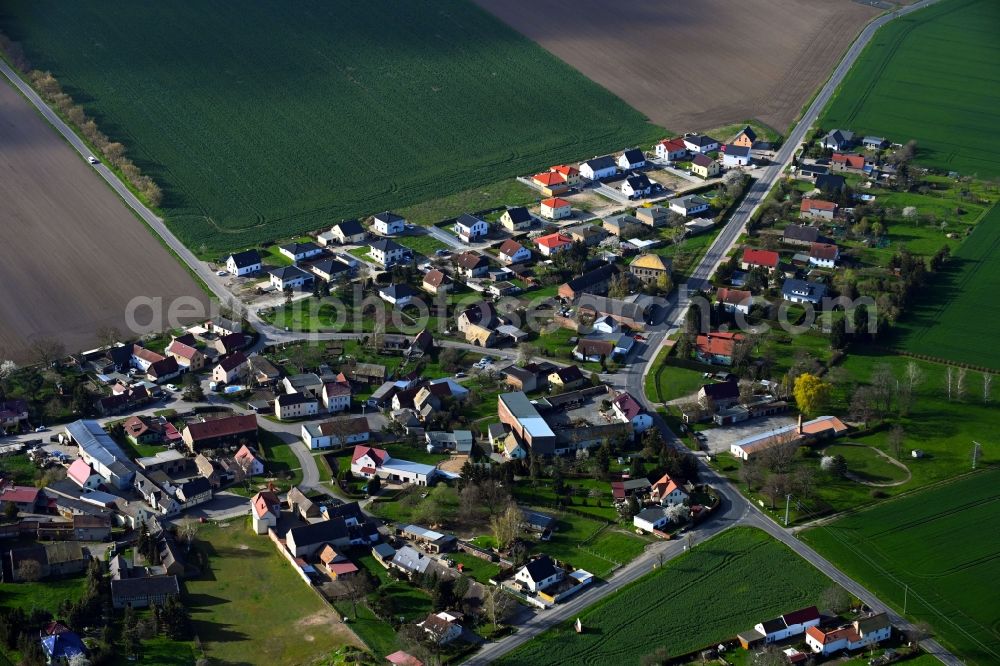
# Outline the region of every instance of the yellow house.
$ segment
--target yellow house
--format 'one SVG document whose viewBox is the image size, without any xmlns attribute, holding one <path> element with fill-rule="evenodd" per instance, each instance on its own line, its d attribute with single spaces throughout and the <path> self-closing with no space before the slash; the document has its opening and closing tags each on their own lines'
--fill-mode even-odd
<svg viewBox="0 0 1000 666">
<path fill-rule="evenodd" d="M 703 154 L 698 154 L 693 158 L 691 169 L 692 173 L 703 178 L 710 178 L 718 175 L 720 171 L 720 167 L 718 162 Z"/>
<path fill-rule="evenodd" d="M 635 258 L 630 264 L 629 268 L 631 273 L 644 283 L 651 284 L 658 284 L 662 276 L 669 278 L 671 271 L 671 265 L 669 260 L 655 254 L 644 254 Z"/>
</svg>

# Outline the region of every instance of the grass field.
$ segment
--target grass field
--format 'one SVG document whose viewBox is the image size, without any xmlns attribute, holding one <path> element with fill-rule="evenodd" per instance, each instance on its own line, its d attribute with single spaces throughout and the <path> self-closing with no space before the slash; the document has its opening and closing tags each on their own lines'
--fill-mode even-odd
<svg viewBox="0 0 1000 666">
<path fill-rule="evenodd" d="M 910 352 L 1000 370 L 1000 347 L 993 345 L 983 345 L 980 325 L 983 321 L 983 307 L 1000 289 L 1000 206 L 994 206 L 976 227 L 969 238 L 956 250 L 946 270 L 934 277 L 931 286 L 915 304 L 911 313 L 902 320 L 896 329 L 895 344 L 900 348 Z"/>
<path fill-rule="evenodd" d="M 220 663 L 243 663 L 304 664 L 350 641 L 349 634 L 322 602 L 293 571 L 291 565 L 279 555 L 270 539 L 251 533 L 244 519 L 230 521 L 226 527 L 213 524 L 201 526 L 197 545 L 208 557 L 208 571 L 197 578 L 185 581 L 187 605 L 190 609 L 195 631 L 211 659 Z"/>
<path fill-rule="evenodd" d="M 918 141 L 919 162 L 934 167 L 982 177 L 1000 176 L 1000 139 L 994 130 L 995 109 L 1000 102 L 1000 43 L 994 38 L 1000 17 L 1000 5 L 992 0 L 947 0 L 892 22 L 880 29 L 848 74 L 819 122 L 825 128 L 844 127 L 858 134 L 882 135 L 896 142 Z"/>
<path fill-rule="evenodd" d="M 72 3 L 14 1 L 4 5 L 0 29 L 24 45 L 34 67 L 51 71 L 112 139 L 124 142 L 136 163 L 164 187 L 167 221 L 185 243 L 204 256 L 329 225 L 339 220 L 444 197 L 552 164 L 653 141 L 664 133 L 629 106 L 472 3 L 462 0 L 443 6 L 427 1 L 404 3 L 305 2 L 292 8 L 269 4 L 205 6 L 191 1 L 132 4 L 110 16 L 101 2 Z"/>
<path fill-rule="evenodd" d="M 803 538 L 845 572 L 901 612 L 905 601 L 908 616 L 931 624 L 938 639 L 969 664 L 994 664 L 1000 662 L 1000 607 L 997 603 L 995 581 L 1000 573 L 1000 470 L 992 470 L 888 502 L 805 533 Z"/>
<path fill-rule="evenodd" d="M 733 637 L 761 619 L 816 603 L 821 592 L 832 584 L 828 579 L 785 547 L 758 530 L 737 527 L 704 543 L 585 611 L 580 617 L 585 631 L 579 636 L 567 622 L 531 641 L 498 662 L 505 665 L 639 663 L 640 657 L 664 645 L 671 655 L 677 655 Z"/>
</svg>

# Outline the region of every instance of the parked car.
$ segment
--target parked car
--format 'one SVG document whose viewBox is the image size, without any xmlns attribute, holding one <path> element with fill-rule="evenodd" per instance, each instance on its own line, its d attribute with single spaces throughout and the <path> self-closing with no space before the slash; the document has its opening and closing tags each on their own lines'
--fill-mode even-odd
<svg viewBox="0 0 1000 666">
<path fill-rule="evenodd" d="M 43 426 L 39 426 L 34 429 L 34 432 L 38 433 L 43 432 L 47 430 L 47 427 Z"/>
<path fill-rule="evenodd" d="M 220 270 L 216 271 L 216 273 L 217 276 L 223 276 L 227 275 L 228 272 L 225 270 Z"/>
<path fill-rule="evenodd" d="M 168 391 L 175 392 L 179 390 L 177 386 L 174 384 L 169 384 L 165 385 L 165 387 Z"/>
</svg>

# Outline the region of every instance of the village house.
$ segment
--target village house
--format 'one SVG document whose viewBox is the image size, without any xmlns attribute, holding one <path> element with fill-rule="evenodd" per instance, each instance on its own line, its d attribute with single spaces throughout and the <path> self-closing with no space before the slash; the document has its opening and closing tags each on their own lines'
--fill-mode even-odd
<svg viewBox="0 0 1000 666">
<path fill-rule="evenodd" d="M 800 164 L 796 166 L 796 177 L 801 180 L 815 181 L 817 177 L 828 175 L 830 170 L 827 160 L 822 162 L 817 162 L 809 164 Z"/>
<path fill-rule="evenodd" d="M 27 401 L 20 399 L 0 400 L 0 431 L 11 432 L 18 430 L 23 422 L 27 421 L 29 414 Z"/>
<path fill-rule="evenodd" d="M 804 634 L 808 629 L 819 625 L 821 617 L 816 606 L 798 610 L 794 612 L 785 614 L 776 618 L 758 623 L 754 628 L 758 632 L 764 637 L 764 643 L 769 644 Z"/>
<path fill-rule="evenodd" d="M 668 474 L 665 474 L 652 485 L 650 495 L 650 500 L 662 506 L 671 506 L 685 503 L 689 498 L 687 493 L 676 480 L 672 479 Z"/>
<path fill-rule="evenodd" d="M 825 655 L 832 655 L 845 650 L 852 651 L 870 647 L 891 637 L 892 625 L 885 613 L 880 613 L 856 620 L 850 626 L 830 631 L 825 631 L 816 626 L 810 626 L 805 632 L 805 642 L 814 653 Z"/>
<path fill-rule="evenodd" d="M 577 185 L 580 181 L 581 176 L 580 172 L 577 168 L 570 165 L 561 164 L 550 167 L 550 171 L 553 172 L 558 173 L 564 177 L 568 185 L 573 186 Z"/>
<path fill-rule="evenodd" d="M 184 442 L 192 452 L 197 453 L 205 449 L 217 449 L 231 447 L 244 444 L 256 445 L 258 440 L 257 423 L 256 415 L 236 415 L 189 423 L 185 427 L 182 432 L 182 438 Z"/>
<path fill-rule="evenodd" d="M 595 294 L 607 294 L 612 278 L 621 272 L 616 265 L 608 263 L 586 272 L 579 276 L 561 285 L 557 292 L 559 297 L 572 301 L 582 294 L 586 293 Z"/>
<path fill-rule="evenodd" d="M 530 392 L 545 388 L 547 384 L 547 377 L 557 366 L 548 362 L 530 363 L 522 367 L 514 365 L 509 366 L 504 370 L 506 383 L 512 390 Z"/>
<path fill-rule="evenodd" d="M 732 365 L 734 352 L 736 344 L 745 338 L 742 334 L 730 332 L 715 332 L 696 336 L 695 355 L 699 361 L 710 364 L 725 365 Z"/>
<path fill-rule="evenodd" d="M 304 270 L 296 266 L 285 266 L 271 269 L 268 273 L 270 285 L 274 288 L 280 291 L 292 290 L 305 287 L 306 283 L 311 283 L 313 279 L 312 275 Z"/>
<path fill-rule="evenodd" d="M 238 351 L 220 360 L 213 370 L 212 377 L 213 381 L 220 383 L 231 384 L 247 377 L 249 373 L 249 364 L 247 359 L 242 352 Z"/>
<path fill-rule="evenodd" d="M 626 171 L 645 167 L 647 163 L 644 155 L 642 151 L 638 149 L 630 149 L 623 152 L 617 161 L 617 165 L 621 170 Z"/>
<path fill-rule="evenodd" d="M 541 192 L 547 196 L 554 196 L 568 192 L 570 187 L 566 180 L 565 176 L 557 172 L 548 171 L 535 174 L 532 178 L 532 182 Z"/>
<path fill-rule="evenodd" d="M 815 242 L 810 246 L 809 257 L 809 261 L 810 265 L 827 268 L 834 268 L 840 257 L 839 252 L 839 248 L 836 244 Z"/>
<path fill-rule="evenodd" d="M 598 180 L 616 175 L 618 170 L 615 159 L 611 156 L 602 156 L 593 158 L 584 162 L 580 166 L 580 175 L 589 180 Z"/>
<path fill-rule="evenodd" d="M 832 170 L 836 172 L 863 173 L 866 165 L 866 157 L 862 154 L 852 154 L 834 153 L 830 159 L 830 165 Z"/>
<path fill-rule="evenodd" d="M 722 156 L 723 158 L 723 166 L 731 168 L 749 166 L 751 161 L 750 154 L 750 148 L 731 144 L 726 146 Z"/>
<path fill-rule="evenodd" d="M 620 323 L 635 329 L 641 330 L 647 322 L 653 307 L 651 300 L 638 295 L 629 296 L 625 299 L 616 299 L 584 292 L 579 297 L 576 304 L 580 312 L 587 311 L 593 312 L 595 317 L 604 315 L 608 315 Z"/>
<path fill-rule="evenodd" d="M 88 463 L 82 458 L 77 458 L 70 466 L 67 471 L 67 477 L 83 490 L 95 490 L 102 482 L 100 475 L 96 474 Z M 2 491 L 0 491 L 0 501 L 2 501 Z"/>
<path fill-rule="evenodd" d="M 331 227 L 330 233 L 335 240 L 342 244 L 361 244 L 367 237 L 367 232 L 361 223 L 355 219 L 343 221 Z"/>
<path fill-rule="evenodd" d="M 308 269 L 317 277 L 327 283 L 337 282 L 345 280 L 349 278 L 351 274 L 351 268 L 345 263 L 335 258 L 324 258 L 317 262 L 308 265 Z"/>
<path fill-rule="evenodd" d="M 889 145 L 889 142 L 883 137 L 868 135 L 862 139 L 862 145 L 866 150 L 875 151 L 881 150 Z"/>
<path fill-rule="evenodd" d="M 548 384 L 553 387 L 565 391 L 572 390 L 580 387 L 587 383 L 587 379 L 578 366 L 571 365 L 557 368 L 550 373 L 547 378 Z"/>
<path fill-rule="evenodd" d="M 815 305 L 820 305 L 826 294 L 826 285 L 819 283 L 789 278 L 784 281 L 782 288 L 782 298 L 790 302 L 797 303 L 809 303 Z"/>
<path fill-rule="evenodd" d="M 531 257 L 531 251 L 513 239 L 508 239 L 501 244 L 498 253 L 498 257 L 501 262 L 508 265 L 529 260 Z"/>
<path fill-rule="evenodd" d="M 635 199 L 647 196 L 651 194 L 653 190 L 653 185 L 649 178 L 644 174 L 633 174 L 625 179 L 620 187 L 621 193 L 631 199 Z"/>
<path fill-rule="evenodd" d="M 762 267 L 771 270 L 777 268 L 779 261 L 779 254 L 775 251 L 751 248 L 744 248 L 740 264 L 742 270 L 749 270 L 756 267 Z"/>
<path fill-rule="evenodd" d="M 177 597 L 180 593 L 178 581 L 176 575 L 160 575 L 158 576 L 143 576 L 111 579 L 111 588 L 112 604 L 115 609 L 130 608 L 146 608 L 154 604 L 163 605 L 169 597 Z"/>
<path fill-rule="evenodd" d="M 635 432 L 642 433 L 651 427 L 653 422 L 651 417 L 637 400 L 629 392 L 620 392 L 612 402 L 612 409 L 616 416 L 624 422 L 631 424 Z"/>
<path fill-rule="evenodd" d="M 473 435 L 471 431 L 467 430 L 456 430 L 452 432 L 436 431 L 429 431 L 425 433 L 425 439 L 428 451 L 448 451 L 465 455 L 471 453 L 473 445 Z"/>
<path fill-rule="evenodd" d="M 563 219 L 572 216 L 572 207 L 570 202 L 565 199 L 555 197 L 545 199 L 540 202 L 540 213 L 542 217 L 553 220 Z"/>
<path fill-rule="evenodd" d="M 510 427 L 512 434 L 520 442 L 524 442 L 534 450 L 553 449 L 556 441 L 555 433 L 539 413 L 535 407 L 523 392 L 502 393 L 498 397 L 498 416 L 501 422 Z"/>
<path fill-rule="evenodd" d="M 383 238 L 372 242 L 369 246 L 369 254 L 374 261 L 382 266 L 387 268 L 395 264 L 406 260 L 409 255 L 408 249 L 388 238 Z"/>
<path fill-rule="evenodd" d="M 399 459 L 391 458 L 386 451 L 363 445 L 356 445 L 352 456 L 351 467 L 352 473 L 363 478 L 372 478 L 376 476 L 393 483 L 402 484 L 411 484 L 419 486 L 427 486 L 438 473 L 436 468 L 432 466 Z"/>
<path fill-rule="evenodd" d="M 399 310 L 409 304 L 419 294 L 409 285 L 404 283 L 402 284 L 393 284 L 380 288 L 378 293 L 381 299 L 393 305 Z"/>
<path fill-rule="evenodd" d="M 348 527 L 343 519 L 338 520 L 323 520 L 293 527 L 285 535 L 285 547 L 289 554 L 296 558 L 311 559 L 326 545 L 331 545 L 335 547 L 345 548 L 350 545 L 351 539 Z"/>
<path fill-rule="evenodd" d="M 376 233 L 384 236 L 400 234 L 405 230 L 406 220 L 401 216 L 389 211 L 384 212 L 374 215 L 372 221 L 372 227 Z"/>
<path fill-rule="evenodd" d="M 202 323 L 206 331 L 217 336 L 222 336 L 243 333 L 243 327 L 241 321 L 220 316 L 216 316 Z"/>
<path fill-rule="evenodd" d="M 702 178 L 707 179 L 718 175 L 721 169 L 719 163 L 711 158 L 704 154 L 696 154 L 692 160 L 691 165 L 691 173 Z"/>
<path fill-rule="evenodd" d="M 323 254 L 324 250 L 311 241 L 302 243 L 298 242 L 288 244 L 280 246 L 279 253 L 290 259 L 295 263 Z"/>
<path fill-rule="evenodd" d="M 230 254 L 226 260 L 226 266 L 229 273 L 235 276 L 240 277 L 253 274 L 261 270 L 262 266 L 262 261 L 259 251 L 255 249 Z"/>
<path fill-rule="evenodd" d="M 349 410 L 351 405 L 352 389 L 349 382 L 345 381 L 325 382 L 321 394 L 321 401 L 323 409 L 329 413 L 334 413 L 342 411 Z"/>
<path fill-rule="evenodd" d="M 564 228 L 562 232 L 569 235 L 574 242 L 582 243 L 588 247 L 593 247 L 598 245 L 608 234 L 603 228 L 589 223 Z"/>
<path fill-rule="evenodd" d="M 665 278 L 668 284 L 671 273 L 671 260 L 656 254 L 643 254 L 634 258 L 629 265 L 629 272 L 644 283 L 656 285 L 661 284 Z"/>
<path fill-rule="evenodd" d="M 515 575 L 514 580 L 533 593 L 541 591 L 564 579 L 565 573 L 561 568 L 557 567 L 549 556 L 541 555 L 531 560 L 519 569 Z"/>
<path fill-rule="evenodd" d="M 315 415 L 319 413 L 319 401 L 314 397 L 309 395 L 297 393 L 286 394 L 277 395 L 274 402 L 274 416 L 280 420 L 284 420 L 298 418 L 302 418 Z"/>
<path fill-rule="evenodd" d="M 743 147 L 748 149 L 752 148 L 757 139 L 756 132 L 749 126 L 745 126 L 736 136 L 729 145 Z"/>
<path fill-rule="evenodd" d="M 241 333 L 233 333 L 222 335 L 212 342 L 212 347 L 221 355 L 228 355 L 233 353 L 246 347 L 247 341 L 247 337 Z"/>
<path fill-rule="evenodd" d="M 471 326 L 475 325 L 487 329 L 491 329 L 499 324 L 499 320 L 495 306 L 490 302 L 483 301 L 463 310 L 456 318 L 457 325 L 459 332 L 466 333 Z"/>
<path fill-rule="evenodd" d="M 404 546 L 395 551 L 390 564 L 391 567 L 400 571 L 410 577 L 414 577 L 422 575 L 430 569 L 433 570 L 434 559 L 427 556 L 423 553 L 410 546 Z"/>
<path fill-rule="evenodd" d="M 301 436 L 308 449 L 315 450 L 331 448 L 340 449 L 346 446 L 369 442 L 371 430 L 367 420 L 364 416 L 326 421 L 319 423 L 307 423 L 302 425 Z"/>
<path fill-rule="evenodd" d="M 530 228 L 534 220 L 529 210 L 524 206 L 508 208 L 501 216 L 499 221 L 502 227 L 510 232 L 514 232 L 526 230 Z"/>
<path fill-rule="evenodd" d="M 630 497 L 634 496 L 638 497 L 647 494 L 651 486 L 647 478 L 641 477 L 627 479 L 620 481 L 612 481 L 610 485 L 612 493 L 612 500 L 617 504 L 624 502 Z"/>
<path fill-rule="evenodd" d="M 234 456 L 234 460 L 243 470 L 247 474 L 251 476 L 258 476 L 264 473 L 265 469 L 263 461 L 259 458 L 254 450 L 244 443 Z"/>
<path fill-rule="evenodd" d="M 445 273 L 438 269 L 432 269 L 425 274 L 421 285 L 424 290 L 432 294 L 443 294 L 448 292 L 451 286 L 451 281 Z"/>
<path fill-rule="evenodd" d="M 325 544 L 319 553 L 319 559 L 331 580 L 339 580 L 353 576 L 359 572 L 359 568 L 344 555 L 329 544 Z"/>
<path fill-rule="evenodd" d="M 206 358 L 202 352 L 195 348 L 193 344 L 183 341 L 179 338 L 174 338 L 168 345 L 165 350 L 166 356 L 174 358 L 179 367 L 186 371 L 196 372 L 201 370 L 204 367 Z"/>
<path fill-rule="evenodd" d="M 94 420 L 78 420 L 66 426 L 66 436 L 79 447 L 80 457 L 108 484 L 115 489 L 123 490 L 131 486 L 135 473 L 135 467 L 131 460 L 109 434 Z"/>
<path fill-rule="evenodd" d="M 639 226 L 643 223 L 639 219 L 631 215 L 625 214 L 617 214 L 604 219 L 602 223 L 602 228 L 609 233 L 616 236 L 620 236 L 632 225 Z"/>
<path fill-rule="evenodd" d="M 731 407 L 739 402 L 740 394 L 740 389 L 738 381 L 722 381 L 701 386 L 698 393 L 698 402 L 703 408 L 710 409 L 714 411 Z"/>
<path fill-rule="evenodd" d="M 830 150 L 839 151 L 849 147 L 854 143 L 854 132 L 847 130 L 833 129 L 825 136 L 821 143 L 822 147 Z"/>
<path fill-rule="evenodd" d="M 485 256 L 476 252 L 466 251 L 454 257 L 453 261 L 458 272 L 465 278 L 476 278 L 485 276 L 489 269 L 489 262 Z"/>
<path fill-rule="evenodd" d="M 834 220 L 838 207 L 836 203 L 818 199 L 803 198 L 800 204 L 800 217 L 813 219 Z"/>
<path fill-rule="evenodd" d="M 712 137 L 696 134 L 691 134 L 683 138 L 685 148 L 690 152 L 705 155 L 719 149 L 719 142 Z"/>
<path fill-rule="evenodd" d="M 590 339 L 580 339 L 572 351 L 572 355 L 576 360 L 588 362 L 600 362 L 603 360 L 610 359 L 615 349 L 615 343 L 610 341 Z"/>
<path fill-rule="evenodd" d="M 670 210 L 664 206 L 656 205 L 651 206 L 642 206 L 636 209 L 635 216 L 643 225 L 655 228 L 663 227 L 669 222 Z"/>
<path fill-rule="evenodd" d="M 697 215 L 709 210 L 710 206 L 709 201 L 697 195 L 687 195 L 669 201 L 669 206 L 670 210 L 685 217 Z"/>
<path fill-rule="evenodd" d="M 818 241 L 820 236 L 818 227 L 807 226 L 794 224 L 790 224 L 783 230 L 782 242 L 787 244 L 809 246 L 813 243 Z"/>
<path fill-rule="evenodd" d="M 281 387 L 285 393 L 301 393 L 317 398 L 321 395 L 324 384 L 323 380 L 315 373 L 302 373 L 300 374 L 288 376 L 282 379 Z"/>
<path fill-rule="evenodd" d="M 417 624 L 428 636 L 431 641 L 439 645 L 444 645 L 453 641 L 461 636 L 463 632 L 463 628 L 458 622 L 463 615 L 452 611 L 442 611 L 437 613 L 431 613 L 422 621 Z"/>
<path fill-rule="evenodd" d="M 472 215 L 468 214 L 463 214 L 458 217 L 454 228 L 456 233 L 461 240 L 466 243 L 471 243 L 483 238 L 488 234 L 489 228 L 487 222 Z"/>
<path fill-rule="evenodd" d="M 658 159 L 664 160 L 669 163 L 682 160 L 688 156 L 688 150 L 683 140 L 679 138 L 661 140 L 655 145 L 654 151 Z"/>
<path fill-rule="evenodd" d="M 637 514 L 633 516 L 633 526 L 640 530 L 652 533 L 660 530 L 671 521 L 668 513 L 664 507 L 658 506 L 651 506 L 644 509 Z"/>
<path fill-rule="evenodd" d="M 573 241 L 569 236 L 562 233 L 557 232 L 536 238 L 535 242 L 541 254 L 546 257 L 550 257 L 559 252 L 570 249 L 573 245 Z"/>
<path fill-rule="evenodd" d="M 847 186 L 846 179 L 842 176 L 834 174 L 816 175 L 815 181 L 816 189 L 828 195 L 833 195 L 843 193 Z"/>
<path fill-rule="evenodd" d="M 743 290 L 732 289 L 723 287 L 717 290 L 717 301 L 722 304 L 726 312 L 739 312 L 748 316 L 752 303 L 752 292 Z"/>
</svg>

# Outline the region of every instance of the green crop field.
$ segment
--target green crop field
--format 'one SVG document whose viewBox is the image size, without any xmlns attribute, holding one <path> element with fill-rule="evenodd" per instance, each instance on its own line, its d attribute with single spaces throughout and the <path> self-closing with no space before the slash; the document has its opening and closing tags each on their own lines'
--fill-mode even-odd
<svg viewBox="0 0 1000 666">
<path fill-rule="evenodd" d="M 918 142 L 918 161 L 929 166 L 984 177 L 1000 176 L 1000 138 L 995 130 L 995 111 L 1000 102 L 1000 42 L 995 37 L 1000 18 L 1000 4 L 992 0 L 945 0 L 930 7 L 893 21 L 881 29 L 859 58 L 821 118 L 823 128 L 842 127 L 863 135 L 875 134 L 903 144 L 912 139 Z"/>
<path fill-rule="evenodd" d="M 1000 370 L 1000 349 L 995 345 L 983 345 L 982 329 L 984 308 L 1000 290 L 1000 206 L 995 206 L 975 228 L 972 233 L 955 252 L 952 259 L 943 274 L 935 276 L 925 294 L 915 303 L 912 313 L 905 317 L 898 326 L 895 344 L 909 352 Z"/>
<path fill-rule="evenodd" d="M 567 622 L 529 642 L 497 663 L 508 665 L 638 663 L 642 656 L 663 645 L 671 655 L 678 655 L 734 637 L 737 632 L 750 628 L 758 621 L 816 603 L 823 590 L 831 586 L 831 581 L 791 551 L 761 531 L 749 528 L 734 528 L 704 543 L 588 609 L 580 616 L 584 631 L 579 636 Z"/>
<path fill-rule="evenodd" d="M 804 538 L 843 571 L 901 612 L 905 601 L 907 616 L 930 623 L 938 639 L 969 664 L 994 664 L 1000 662 L 1000 606 L 997 602 L 995 582 L 1000 574 L 1000 470 L 995 469 L 887 502 L 805 533 Z"/>
<path fill-rule="evenodd" d="M 52 72 L 112 139 L 123 142 L 138 165 L 163 186 L 166 220 L 185 243 L 203 255 L 324 227 L 343 218 L 365 215 L 466 191 L 553 164 L 653 141 L 664 133 L 628 105 L 467 0 L 353 3 L 348 1 L 283 3 L 134 2 L 109 10 L 105 3 L 10 0 L 0 11 L 0 29 L 23 44 L 34 67 Z"/>
</svg>

